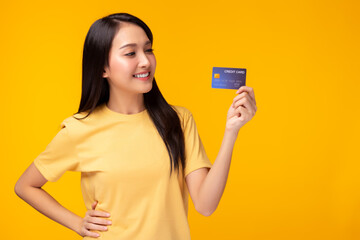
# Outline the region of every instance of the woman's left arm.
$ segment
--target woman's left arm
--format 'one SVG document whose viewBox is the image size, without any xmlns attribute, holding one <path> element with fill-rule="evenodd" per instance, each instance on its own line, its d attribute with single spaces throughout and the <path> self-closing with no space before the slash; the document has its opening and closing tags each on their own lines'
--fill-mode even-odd
<svg viewBox="0 0 360 240">
<path fill-rule="evenodd" d="M 238 95 L 234 98 L 233 102 L 228 111 L 225 131 L 222 143 L 216 159 L 211 169 L 203 168 L 198 169 L 188 174 L 186 178 L 187 185 L 196 210 L 205 216 L 210 216 L 216 209 L 220 201 L 222 195 L 224 191 L 228 176 L 233 149 L 240 128 L 251 119 L 255 115 L 257 108 L 253 88 L 246 86 L 242 86 L 236 92 Z"/>
</svg>

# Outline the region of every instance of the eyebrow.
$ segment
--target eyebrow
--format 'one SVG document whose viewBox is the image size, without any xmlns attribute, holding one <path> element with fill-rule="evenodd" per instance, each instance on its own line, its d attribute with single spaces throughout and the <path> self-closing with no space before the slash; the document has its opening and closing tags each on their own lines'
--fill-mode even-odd
<svg viewBox="0 0 360 240">
<path fill-rule="evenodd" d="M 126 44 L 119 48 L 120 49 L 124 48 L 128 46 L 135 46 L 138 44 L 134 43 L 128 43 L 130 44 Z M 151 43 L 150 39 L 149 41 L 148 41 L 144 44 L 145 46 Z"/>
</svg>

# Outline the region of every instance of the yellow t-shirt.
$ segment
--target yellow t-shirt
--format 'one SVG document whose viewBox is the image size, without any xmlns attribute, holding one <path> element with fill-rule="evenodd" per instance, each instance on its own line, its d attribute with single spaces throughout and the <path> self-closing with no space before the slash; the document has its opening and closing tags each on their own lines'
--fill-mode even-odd
<svg viewBox="0 0 360 240">
<path fill-rule="evenodd" d="M 101 104 L 88 117 L 80 121 L 71 116 L 65 119 L 60 125 L 61 129 L 44 150 L 34 161 L 35 165 L 47 180 L 55 182 L 67 171 L 76 171 L 81 172 L 81 187 L 85 205 L 89 211 L 94 200 L 98 201 L 96 210 L 105 211 L 111 214 L 112 225 L 108 225 L 108 231 L 93 231 L 99 233 L 102 240 L 186 240 L 190 239 L 190 231 L 188 223 L 188 201 L 189 195 L 185 179 L 174 171 L 170 179 L 170 159 L 165 145 L 150 117 L 147 110 L 134 114 L 123 114 L 110 110 L 105 104 Z M 171 105 L 178 113 L 184 133 L 186 162 L 185 176 L 194 170 L 204 167 L 211 168 L 212 164 L 208 159 L 191 112 L 186 107 Z M 73 115 L 79 117 L 85 116 L 85 112 Z M 90 237 L 83 237 L 87 240 L 94 239 Z"/>
</svg>

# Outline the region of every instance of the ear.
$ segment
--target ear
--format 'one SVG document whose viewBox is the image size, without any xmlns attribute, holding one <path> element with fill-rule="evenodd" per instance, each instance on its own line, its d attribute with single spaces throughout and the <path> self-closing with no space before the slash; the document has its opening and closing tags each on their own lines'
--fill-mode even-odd
<svg viewBox="0 0 360 240">
<path fill-rule="evenodd" d="M 103 78 L 107 78 L 108 76 L 106 71 L 104 69 L 103 71 Z"/>
</svg>

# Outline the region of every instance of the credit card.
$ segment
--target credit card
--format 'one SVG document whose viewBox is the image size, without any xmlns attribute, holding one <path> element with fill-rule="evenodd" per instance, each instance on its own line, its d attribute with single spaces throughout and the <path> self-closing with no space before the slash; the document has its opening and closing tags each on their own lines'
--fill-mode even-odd
<svg viewBox="0 0 360 240">
<path fill-rule="evenodd" d="M 246 75 L 246 69 L 242 68 L 231 68 L 213 67 L 212 80 L 212 88 L 231 89 L 239 89 L 240 87 L 245 85 Z"/>
</svg>

